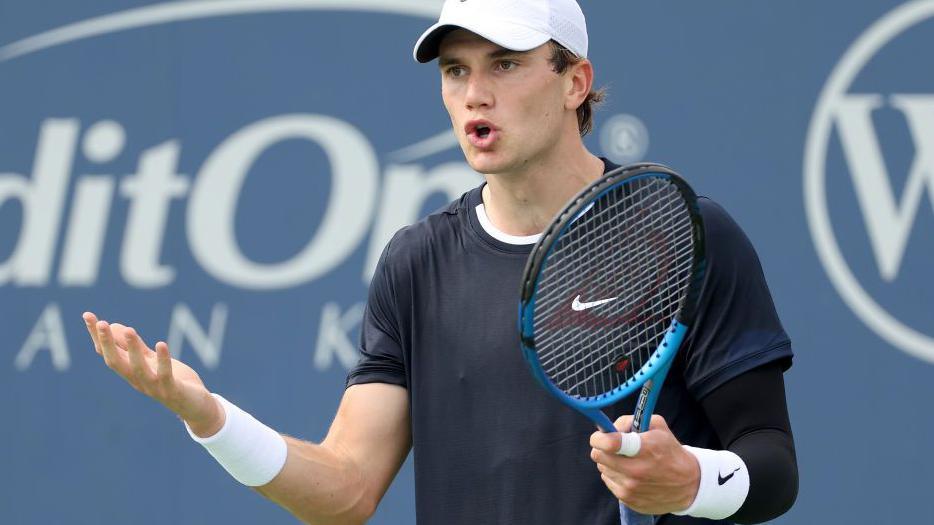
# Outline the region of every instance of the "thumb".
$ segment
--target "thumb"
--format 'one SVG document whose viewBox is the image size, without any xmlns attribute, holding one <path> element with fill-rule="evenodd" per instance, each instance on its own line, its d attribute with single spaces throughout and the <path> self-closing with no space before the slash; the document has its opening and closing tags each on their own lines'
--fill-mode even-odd
<svg viewBox="0 0 934 525">
<path fill-rule="evenodd" d="M 649 428 L 651 430 L 661 430 L 670 431 L 666 421 L 663 416 L 657 414 L 653 414 L 650 421 Z"/>
<path fill-rule="evenodd" d="M 615 428 L 622 432 L 630 432 L 632 428 L 633 419 L 633 415 L 623 415 L 618 418 L 614 423 Z"/>
</svg>

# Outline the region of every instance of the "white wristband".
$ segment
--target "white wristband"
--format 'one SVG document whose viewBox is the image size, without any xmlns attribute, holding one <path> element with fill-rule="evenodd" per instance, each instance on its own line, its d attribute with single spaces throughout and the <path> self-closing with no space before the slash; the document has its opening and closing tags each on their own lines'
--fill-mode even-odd
<svg viewBox="0 0 934 525">
<path fill-rule="evenodd" d="M 748 471 L 742 459 L 733 452 L 724 449 L 720 451 L 684 446 L 686 450 L 695 456 L 700 466 L 700 481 L 697 494 L 693 503 L 685 510 L 671 513 L 677 515 L 689 515 L 694 517 L 718 520 L 726 518 L 737 512 L 744 502 L 748 494 L 750 482 Z"/>
<path fill-rule="evenodd" d="M 229 474 L 242 484 L 253 487 L 264 485 L 270 482 L 283 468 L 287 455 L 287 444 L 282 436 L 218 394 L 212 394 L 218 401 L 226 413 L 225 423 L 217 433 L 207 438 L 197 437 L 186 424 L 186 428 L 192 439 L 201 444 Z"/>
</svg>

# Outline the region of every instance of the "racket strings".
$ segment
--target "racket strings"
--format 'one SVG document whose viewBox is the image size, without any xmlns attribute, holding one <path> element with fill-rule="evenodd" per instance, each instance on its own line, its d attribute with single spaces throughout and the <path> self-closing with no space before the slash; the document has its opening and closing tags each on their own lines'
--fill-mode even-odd
<svg viewBox="0 0 934 525">
<path fill-rule="evenodd" d="M 624 335 L 629 345 L 621 347 L 612 343 L 612 337 L 608 335 L 603 336 L 603 340 L 591 341 L 587 346 L 596 346 L 597 350 L 588 360 L 587 354 L 583 353 L 573 357 L 570 363 L 565 365 L 564 371 L 557 374 L 565 376 L 566 381 L 556 378 L 565 388 L 575 388 L 588 378 L 594 377 L 600 380 L 600 385 L 587 384 L 588 389 L 580 394 L 590 396 L 610 390 L 618 385 L 620 381 L 609 379 L 607 375 L 611 370 L 617 360 L 614 355 L 630 355 L 638 350 L 641 354 L 635 359 L 629 360 L 628 366 L 625 371 L 615 370 L 630 375 L 651 355 L 651 330 L 661 333 L 666 326 L 654 327 L 647 325 L 655 315 L 648 314 L 647 319 L 635 319 L 637 326 L 644 326 L 642 330 Z M 576 339 L 581 340 L 584 336 L 592 335 L 591 325 L 587 330 L 576 330 Z M 600 355 L 599 359 L 594 360 L 594 355 Z M 569 383 L 577 378 L 573 386 Z M 600 353 L 601 346 L 605 351 Z M 672 311 L 668 317 L 673 316 Z"/>
<path fill-rule="evenodd" d="M 584 231 L 577 231 L 572 235 L 565 234 L 560 240 L 561 246 L 564 247 L 565 254 L 563 258 L 565 262 L 580 255 L 580 250 L 592 250 L 593 234 L 603 235 L 603 230 L 598 227 L 602 221 L 616 221 L 615 224 L 632 226 L 638 218 L 632 215 L 620 214 L 619 203 L 613 204 L 609 203 L 607 197 L 600 200 L 593 202 L 591 206 L 580 213 L 578 219 L 574 222 L 574 226 L 585 229 Z M 665 194 L 665 188 L 651 187 L 643 187 L 631 191 L 628 198 L 634 202 L 660 198 Z"/>
<path fill-rule="evenodd" d="M 607 219 L 607 214 L 614 213 L 609 219 L 614 221 L 609 238 L 620 238 L 619 229 L 629 233 L 638 228 L 647 226 L 638 223 L 639 217 L 619 213 L 617 210 L 602 201 L 597 201 L 590 211 L 597 210 L 595 214 L 586 221 L 577 221 L 585 231 L 568 232 L 561 238 L 559 249 L 564 250 L 559 260 L 550 262 L 550 272 L 559 275 L 569 275 L 576 282 L 583 282 L 585 277 L 580 274 L 584 267 L 579 264 L 583 250 L 593 250 L 592 244 L 584 244 L 595 236 L 603 236 L 603 231 L 594 231 L 595 225 Z M 621 264 L 622 261 L 632 260 L 634 256 L 633 250 L 640 249 L 643 256 L 650 248 L 646 243 L 622 243 L 617 250 L 608 250 L 606 254 L 607 258 L 600 269 L 607 268 L 643 268 L 646 273 L 654 270 L 650 265 Z M 565 305 L 560 302 L 553 302 L 540 312 L 543 320 L 555 314 L 563 314 Z M 664 188 L 660 188 L 652 194 L 633 193 L 632 199 L 658 199 Z M 546 293 L 553 292 L 553 288 L 563 286 L 562 282 L 541 282 L 538 287 Z M 593 293 L 598 294 L 606 293 L 608 286 L 606 286 L 607 278 L 593 286 Z M 633 288 L 630 294 L 638 294 L 640 290 Z M 640 282 L 639 276 L 631 276 L 636 282 Z M 625 305 L 627 297 L 621 297 Z"/>
<path fill-rule="evenodd" d="M 534 319 L 537 351 L 542 368 L 555 385 L 574 396 L 595 397 L 619 387 L 635 374 L 653 354 L 673 318 L 677 315 L 690 279 L 693 262 L 693 240 L 691 219 L 679 190 L 666 179 L 648 177 L 625 183 L 610 190 L 579 214 L 556 241 L 539 279 Z"/>
<path fill-rule="evenodd" d="M 622 280 L 626 282 L 645 282 L 657 272 L 657 265 L 640 264 L 627 266 L 642 272 L 636 275 L 624 275 L 620 280 L 610 273 L 603 273 L 591 287 L 593 295 L 606 296 L 613 287 L 613 283 Z M 637 247 L 642 249 L 637 255 L 632 253 L 633 244 L 624 245 L 620 250 L 610 251 L 604 267 L 610 268 L 619 267 L 627 267 L 621 261 L 634 259 L 643 260 L 655 254 L 648 243 L 640 243 Z M 554 302 L 550 307 L 546 308 L 538 319 L 546 323 L 554 316 L 565 314 L 566 303 Z M 633 297 L 645 297 L 644 289 L 632 288 L 627 294 L 616 297 L 619 303 L 625 305 L 633 305 Z M 574 282 L 582 282 L 579 269 L 583 266 L 576 266 L 577 270 L 570 270 L 558 267 L 552 271 L 559 273 L 574 273 Z M 676 248 L 682 249 L 691 247 L 691 238 L 681 238 L 676 243 Z M 574 253 L 563 262 L 570 261 L 578 253 Z M 658 226 L 658 224 L 650 224 L 645 226 Z"/>
<path fill-rule="evenodd" d="M 597 358 L 590 357 L 592 363 L 588 368 L 592 373 L 582 378 L 576 383 L 569 385 L 561 385 L 562 389 L 568 391 L 575 390 L 595 378 L 600 382 L 600 388 L 590 389 L 584 394 L 589 398 L 609 391 L 618 386 L 623 381 L 606 383 L 606 378 L 621 372 L 614 369 L 619 362 L 619 357 L 631 357 L 634 352 L 640 352 L 639 359 L 630 359 L 624 373 L 627 378 L 632 377 L 654 352 L 655 348 L 653 335 L 664 332 L 669 325 L 666 323 L 660 326 L 650 325 L 644 326 L 642 330 L 628 337 L 633 344 L 631 349 L 627 351 L 618 349 L 612 346 L 613 337 L 605 337 L 603 341 L 596 342 L 597 347 L 604 349 Z M 676 308 L 671 314 L 672 319 L 677 312 Z M 576 375 L 571 375 L 568 379 L 573 379 Z M 579 361 L 585 357 L 578 357 Z"/>
<path fill-rule="evenodd" d="M 575 364 L 574 358 L 580 361 L 586 359 L 590 349 L 579 347 L 576 352 L 563 354 L 554 352 L 548 357 L 540 356 L 540 362 L 544 365 L 549 365 L 559 358 L 564 358 L 566 364 Z M 621 354 L 627 356 L 640 349 L 646 350 L 644 345 L 637 345 L 631 350 L 621 352 L 614 348 L 609 348 L 609 344 L 617 335 L 607 330 L 596 340 L 597 346 L 607 350 L 606 356 Z M 636 342 L 644 340 L 656 327 L 651 323 L 640 323 L 633 326 L 628 335 L 627 339 Z M 660 297 L 660 302 L 673 305 L 668 311 L 664 312 L 662 317 L 669 321 L 677 313 L 676 302 L 681 298 L 675 296 L 675 291 L 671 291 L 668 295 Z M 575 329 L 577 339 L 581 337 L 580 329 Z M 690 270 L 690 265 L 683 265 L 682 270 Z"/>
<path fill-rule="evenodd" d="M 570 237 L 567 241 L 561 240 L 561 248 L 564 252 L 558 266 L 553 267 L 553 271 L 557 273 L 573 274 L 579 278 L 582 266 L 575 264 L 581 260 L 581 255 L 584 250 L 593 250 L 593 245 L 584 242 L 590 240 L 596 235 L 604 236 L 603 230 L 596 232 L 569 232 L 564 237 Z M 640 250 L 643 257 L 651 247 L 645 243 L 623 243 L 615 250 L 607 250 L 605 255 L 606 259 L 599 269 L 618 267 L 639 269 L 638 265 L 620 265 L 621 261 L 634 259 L 634 250 Z M 641 217 L 631 216 L 622 218 L 610 216 L 609 220 L 613 221 L 607 231 L 608 237 L 617 239 L 625 235 L 630 237 L 635 229 L 648 226 L 637 222 Z M 582 228 L 592 228 L 594 223 L 606 220 L 605 215 L 615 211 L 611 208 L 605 211 L 601 211 L 587 221 L 582 221 Z M 556 310 L 561 306 L 555 303 L 549 310 Z M 646 271 L 652 271 L 648 265 L 643 265 Z M 649 195 L 645 198 L 653 198 L 657 196 Z M 605 290 L 599 289 L 595 291 L 601 292 Z M 551 283 L 559 286 L 561 283 Z M 596 205 L 593 209 L 599 209 Z"/>
<path fill-rule="evenodd" d="M 609 332 L 589 343 L 597 349 L 594 353 L 586 348 L 578 346 L 579 350 L 566 356 L 555 353 L 542 366 L 552 365 L 556 359 L 563 358 L 565 371 L 573 372 L 563 374 L 568 381 L 578 378 L 578 382 L 570 385 L 562 383 L 558 386 L 565 390 L 574 390 L 594 376 L 601 381 L 600 388 L 586 391 L 585 395 L 589 397 L 611 390 L 620 384 L 618 382 L 610 383 L 608 389 L 605 380 L 621 357 L 630 357 L 637 351 L 641 353 L 636 359 L 630 359 L 625 372 L 626 377 L 632 377 L 656 348 L 649 343 L 654 342 L 653 335 L 664 332 L 667 327 L 667 322 L 661 326 L 645 323 L 636 326 L 642 328 L 638 332 L 626 334 L 625 338 L 629 343 L 629 348 L 619 348 L 613 345 L 617 336 Z M 661 301 L 675 303 L 681 297 L 662 297 Z M 668 320 L 672 319 L 677 312 L 677 308 L 671 308 L 668 312 Z M 690 265 L 685 269 L 690 271 Z"/>
</svg>

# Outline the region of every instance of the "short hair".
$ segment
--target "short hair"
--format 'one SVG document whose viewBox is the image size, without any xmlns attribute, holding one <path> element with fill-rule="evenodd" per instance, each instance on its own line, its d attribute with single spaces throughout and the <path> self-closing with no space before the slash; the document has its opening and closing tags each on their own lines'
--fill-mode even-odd
<svg viewBox="0 0 934 525">
<path fill-rule="evenodd" d="M 577 116 L 580 135 L 583 137 L 589 133 L 593 127 L 593 112 L 596 106 L 603 102 L 606 96 L 606 88 L 602 87 L 598 89 L 590 91 L 583 102 L 577 109 Z M 548 61 L 552 64 L 552 68 L 558 75 L 563 75 L 569 67 L 582 61 L 583 59 L 572 52 L 558 42 L 551 40 L 550 42 L 552 53 Z"/>
</svg>

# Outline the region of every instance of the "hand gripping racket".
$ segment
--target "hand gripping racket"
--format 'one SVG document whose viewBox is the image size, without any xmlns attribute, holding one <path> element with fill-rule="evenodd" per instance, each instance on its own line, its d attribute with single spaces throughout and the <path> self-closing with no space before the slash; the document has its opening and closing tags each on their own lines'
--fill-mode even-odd
<svg viewBox="0 0 934 525">
<path fill-rule="evenodd" d="M 592 420 L 603 432 L 617 432 L 601 409 L 615 403 L 641 388 L 630 434 L 623 434 L 622 454 L 636 455 L 640 441 L 637 433 L 647 430 L 661 387 L 675 355 L 693 320 L 705 269 L 704 230 L 695 195 L 685 181 L 667 167 L 651 164 L 639 164 L 610 171 L 572 199 L 544 232 L 530 254 L 522 280 L 519 319 L 522 351 L 536 378 L 553 395 Z M 651 524 L 654 519 L 621 506 L 622 524 Z"/>
</svg>

